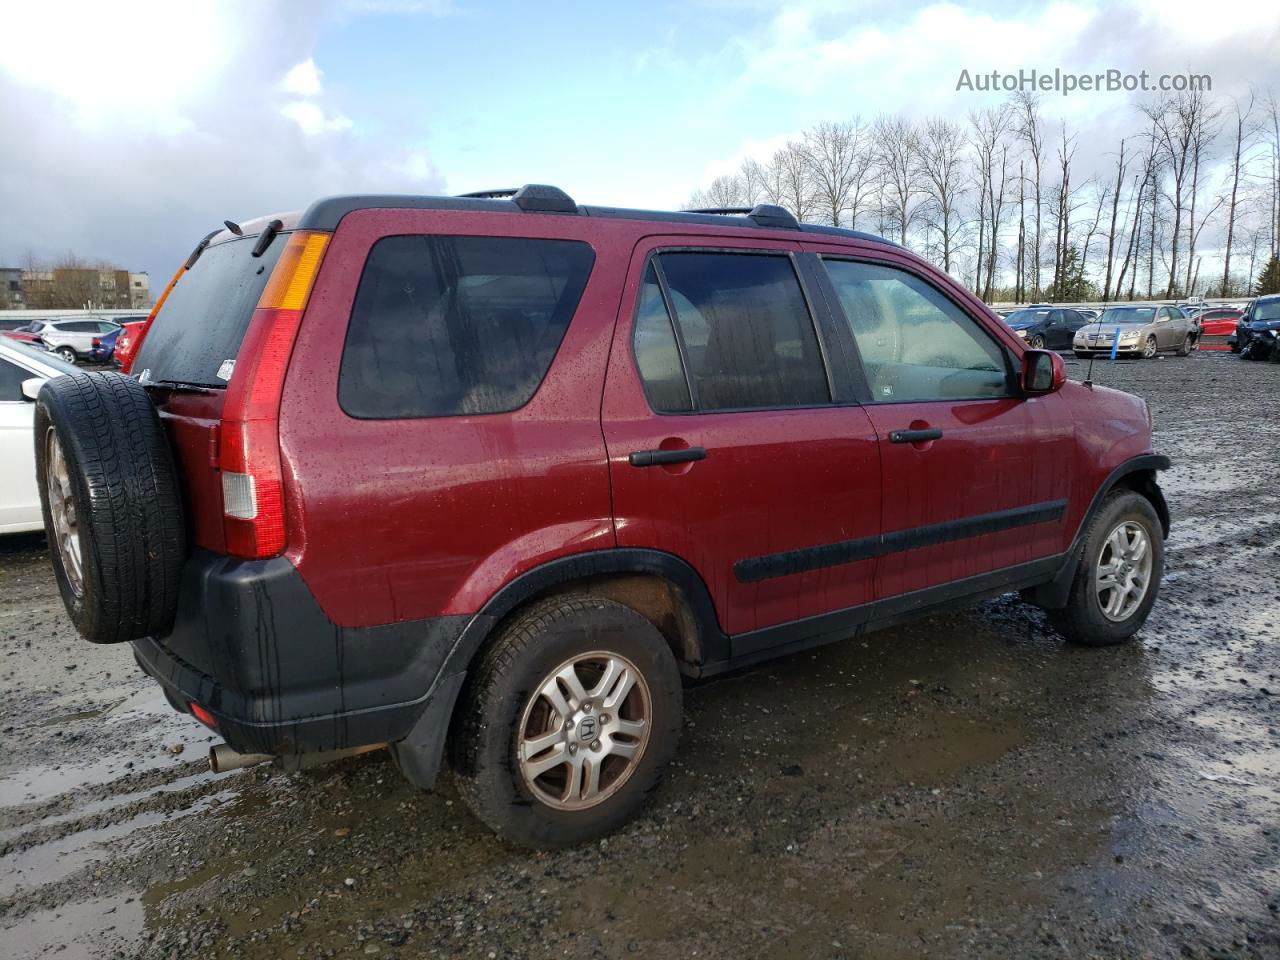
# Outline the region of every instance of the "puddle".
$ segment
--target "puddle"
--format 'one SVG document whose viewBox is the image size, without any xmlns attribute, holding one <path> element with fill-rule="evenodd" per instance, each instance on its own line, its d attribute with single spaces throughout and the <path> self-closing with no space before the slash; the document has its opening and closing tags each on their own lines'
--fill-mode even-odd
<svg viewBox="0 0 1280 960">
<path fill-rule="evenodd" d="M 112 946 L 134 943 L 143 931 L 143 908 L 138 898 L 125 894 L 62 904 L 55 908 L 33 912 L 14 924 L 0 927 L 0 933 L 5 945 L 5 960 L 32 960 L 47 956 L 56 956 L 61 960 L 91 960 L 104 956 Z"/>
</svg>

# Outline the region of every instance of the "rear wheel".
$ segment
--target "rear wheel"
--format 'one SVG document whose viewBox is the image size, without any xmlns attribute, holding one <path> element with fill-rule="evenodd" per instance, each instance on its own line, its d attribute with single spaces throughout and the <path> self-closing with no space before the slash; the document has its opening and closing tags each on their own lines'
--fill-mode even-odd
<svg viewBox="0 0 1280 960">
<path fill-rule="evenodd" d="M 591 840 L 620 827 L 638 812 L 675 751 L 680 731 L 682 694 L 679 673 L 665 639 L 649 621 L 624 605 L 595 596 L 558 597 L 534 605 L 510 623 L 484 655 L 464 695 L 450 740 L 450 756 L 464 799 L 480 819 L 509 841 L 532 847 L 558 847 Z"/>
<path fill-rule="evenodd" d="M 1157 597 L 1163 570 L 1163 534 L 1158 516 L 1147 498 L 1130 490 L 1118 490 L 1109 495 L 1089 525 L 1065 608 L 1046 611 L 1051 624 L 1069 641 L 1092 646 L 1112 645 L 1128 639 L 1143 625 Z"/>
<path fill-rule="evenodd" d="M 1191 334 L 1187 334 L 1184 339 L 1177 352 L 1178 357 L 1186 357 L 1190 355 L 1194 348 L 1194 340 Z"/>
<path fill-rule="evenodd" d="M 1156 356 L 1158 351 L 1156 338 L 1152 335 L 1147 338 L 1144 344 L 1142 354 L 1143 358 L 1150 359 Z"/>
<path fill-rule="evenodd" d="M 74 349 L 68 346 L 60 346 L 54 351 L 57 356 L 65 362 L 74 364 L 77 359 L 77 355 Z"/>
</svg>

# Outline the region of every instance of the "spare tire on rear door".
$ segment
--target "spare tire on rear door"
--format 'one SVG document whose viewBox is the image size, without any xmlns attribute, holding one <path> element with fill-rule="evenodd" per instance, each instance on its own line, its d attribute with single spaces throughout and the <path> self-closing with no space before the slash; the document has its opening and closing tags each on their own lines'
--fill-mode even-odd
<svg viewBox="0 0 1280 960">
<path fill-rule="evenodd" d="M 172 453 L 158 415 L 144 388 L 135 380 L 116 373 L 77 373 L 48 380 L 39 392 L 35 414 L 36 471 L 50 553 L 62 599 L 79 633 L 94 643 L 115 643 L 168 632 L 175 612 L 180 571 L 186 552 L 186 529 Z"/>
</svg>

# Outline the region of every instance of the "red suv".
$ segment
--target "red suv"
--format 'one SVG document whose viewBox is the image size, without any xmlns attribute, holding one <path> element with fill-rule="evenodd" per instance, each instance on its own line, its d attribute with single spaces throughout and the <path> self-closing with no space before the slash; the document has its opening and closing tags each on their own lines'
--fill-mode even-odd
<svg viewBox="0 0 1280 960">
<path fill-rule="evenodd" d="M 872 235 L 799 223 L 781 207 L 673 214 L 581 206 L 553 187 L 464 197 L 349 196 L 320 200 L 304 212 L 232 226 L 201 241 L 144 333 L 132 372 L 68 375 L 45 385 L 37 405 L 38 474 L 57 578 L 72 619 L 91 641 L 126 641 L 172 703 L 222 735 L 215 769 L 274 758 L 288 769 L 384 745 L 411 783 L 430 788 L 446 753 L 469 805 L 491 827 L 518 843 L 551 846 L 598 836 L 633 817 L 677 747 L 683 683 L 1016 589 L 1068 639 L 1097 646 L 1125 640 L 1143 624 L 1157 596 L 1168 520 L 1145 402 L 1122 392 L 1066 380 L 1058 355 L 1028 348 L 978 298 L 909 251 Z"/>
</svg>

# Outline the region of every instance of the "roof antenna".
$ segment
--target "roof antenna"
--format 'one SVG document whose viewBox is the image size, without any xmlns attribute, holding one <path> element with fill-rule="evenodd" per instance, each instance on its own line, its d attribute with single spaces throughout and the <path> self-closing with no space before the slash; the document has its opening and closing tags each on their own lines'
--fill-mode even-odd
<svg viewBox="0 0 1280 960">
<path fill-rule="evenodd" d="M 1092 371 L 1094 360 L 1096 356 L 1096 351 L 1091 351 L 1090 354 L 1088 367 L 1085 380 L 1083 381 L 1083 385 L 1090 388 L 1094 386 L 1092 379 Z"/>
</svg>

